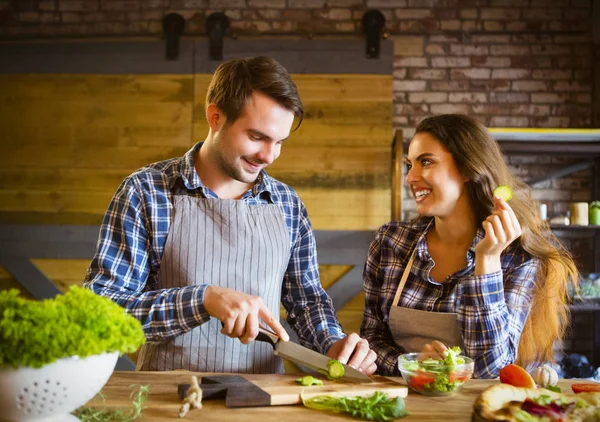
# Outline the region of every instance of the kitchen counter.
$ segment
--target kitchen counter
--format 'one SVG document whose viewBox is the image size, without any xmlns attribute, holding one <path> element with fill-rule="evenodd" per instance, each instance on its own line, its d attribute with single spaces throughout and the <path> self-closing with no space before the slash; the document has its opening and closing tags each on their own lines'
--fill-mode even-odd
<svg viewBox="0 0 600 422">
<path fill-rule="evenodd" d="M 203 400 L 203 409 L 192 409 L 183 420 L 177 417 L 181 404 L 177 391 L 177 384 L 190 382 L 190 373 L 186 371 L 154 372 L 115 371 L 102 391 L 108 407 L 131 407 L 130 396 L 133 384 L 150 385 L 150 392 L 142 418 L 136 420 L 141 422 L 187 420 L 217 421 L 221 422 L 228 421 L 293 422 L 314 419 L 321 421 L 355 420 L 348 415 L 309 409 L 301 405 L 242 408 L 226 408 L 224 400 Z M 470 421 L 473 404 L 480 393 L 488 387 L 498 383 L 498 380 L 470 380 L 460 391 L 449 397 L 430 397 L 410 392 L 404 402 L 411 415 L 403 419 L 409 421 Z M 565 393 L 570 391 L 571 380 L 560 380 L 559 384 Z M 402 382 L 402 378 L 391 378 L 395 381 Z M 252 375 L 244 375 L 252 381 Z M 97 398 L 93 403 L 102 403 Z M 270 375 L 275 378 L 284 376 Z M 197 377 L 203 375 L 196 372 Z"/>
</svg>

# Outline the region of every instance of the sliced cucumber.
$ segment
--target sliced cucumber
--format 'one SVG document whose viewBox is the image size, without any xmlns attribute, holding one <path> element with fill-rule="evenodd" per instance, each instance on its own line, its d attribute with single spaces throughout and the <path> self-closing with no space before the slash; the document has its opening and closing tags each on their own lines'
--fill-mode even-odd
<svg viewBox="0 0 600 422">
<path fill-rule="evenodd" d="M 329 378 L 334 380 L 343 377 L 345 371 L 344 368 L 343 364 L 336 359 L 330 359 L 327 366 L 328 376 Z"/>
<path fill-rule="evenodd" d="M 510 187 L 506 185 L 500 185 L 494 189 L 493 194 L 507 202 L 511 200 L 513 195 L 513 193 Z"/>
<path fill-rule="evenodd" d="M 304 386 L 321 385 L 323 385 L 323 382 L 319 379 L 313 377 L 309 375 L 301 377 L 295 380 L 295 382 Z"/>
</svg>

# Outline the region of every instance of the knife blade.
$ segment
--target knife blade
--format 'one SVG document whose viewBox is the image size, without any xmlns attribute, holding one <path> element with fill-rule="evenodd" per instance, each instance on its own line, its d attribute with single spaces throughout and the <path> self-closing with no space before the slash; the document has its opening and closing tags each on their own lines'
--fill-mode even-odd
<svg viewBox="0 0 600 422">
<path fill-rule="evenodd" d="M 328 357 L 291 341 L 281 341 L 276 334 L 259 327 L 259 333 L 255 340 L 266 342 L 273 346 L 275 355 L 277 355 L 304 366 L 317 371 L 322 370 L 327 372 L 328 368 L 328 362 L 332 359 Z M 357 383 L 367 383 L 374 382 L 367 375 L 343 363 L 344 373 L 342 379 Z"/>
</svg>

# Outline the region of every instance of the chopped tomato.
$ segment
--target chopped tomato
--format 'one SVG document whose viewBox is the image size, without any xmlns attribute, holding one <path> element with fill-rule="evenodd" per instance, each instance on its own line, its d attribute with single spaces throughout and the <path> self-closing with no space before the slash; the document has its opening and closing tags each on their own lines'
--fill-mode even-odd
<svg viewBox="0 0 600 422">
<path fill-rule="evenodd" d="M 452 383 L 456 381 L 465 382 L 470 378 L 470 375 L 468 374 L 462 374 L 454 373 L 450 373 L 449 376 L 449 382 Z"/>
<path fill-rule="evenodd" d="M 421 389 L 427 384 L 433 383 L 436 377 L 429 373 L 421 371 L 416 371 L 414 375 L 410 379 L 408 384 L 412 387 L 416 389 Z"/>
<path fill-rule="evenodd" d="M 576 384 L 572 384 L 571 388 L 572 388 L 573 392 L 577 394 L 579 393 L 590 392 L 600 392 L 600 384 L 596 383 L 578 383 Z"/>
</svg>

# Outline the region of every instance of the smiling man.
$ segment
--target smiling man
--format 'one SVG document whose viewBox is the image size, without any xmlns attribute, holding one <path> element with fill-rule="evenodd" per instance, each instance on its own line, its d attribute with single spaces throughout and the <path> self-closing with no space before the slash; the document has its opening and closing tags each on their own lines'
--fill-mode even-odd
<svg viewBox="0 0 600 422">
<path fill-rule="evenodd" d="M 141 321 L 148 341 L 139 354 L 137 368 L 143 370 L 185 370 L 208 372 L 275 373 L 284 371 L 282 363 L 269 344 L 255 341 L 261 322 L 286 341 L 290 338 L 278 320 L 280 302 L 286 308 L 288 321 L 298 335 L 301 343 L 369 374 L 376 370 L 375 354 L 357 334 L 345 335 L 336 318 L 331 301 L 320 284 L 314 236 L 305 206 L 292 188 L 270 177 L 264 169 L 278 158 L 296 120 L 295 129 L 302 123 L 303 108 L 294 83 L 285 68 L 269 57 L 225 61 L 216 71 L 208 89 L 205 109 L 209 130 L 205 141 L 197 144 L 182 157 L 151 164 L 135 172 L 124 180 L 110 204 L 102 225 L 97 250 L 86 275 L 85 285 L 99 294 L 112 299 Z"/>
</svg>

